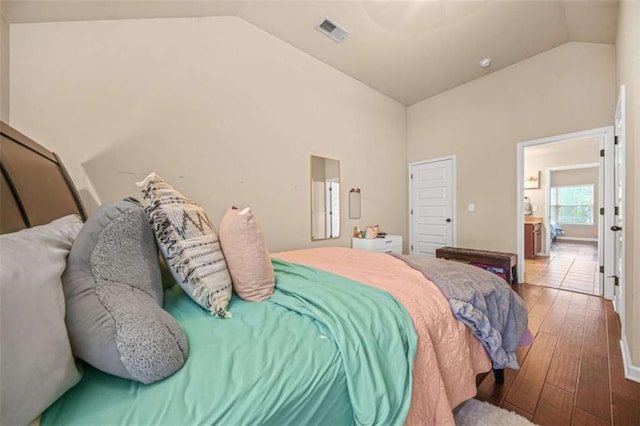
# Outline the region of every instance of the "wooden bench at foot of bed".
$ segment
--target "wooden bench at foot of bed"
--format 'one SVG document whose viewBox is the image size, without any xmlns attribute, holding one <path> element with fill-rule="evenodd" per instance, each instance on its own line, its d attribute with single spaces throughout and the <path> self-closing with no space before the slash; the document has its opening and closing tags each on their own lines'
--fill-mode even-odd
<svg viewBox="0 0 640 426">
<path fill-rule="evenodd" d="M 494 266 L 504 268 L 507 282 L 511 284 L 517 284 L 517 254 L 464 248 L 452 247 L 441 247 L 436 250 L 436 257 L 439 258 L 462 261 L 470 263 L 475 263 Z"/>
</svg>

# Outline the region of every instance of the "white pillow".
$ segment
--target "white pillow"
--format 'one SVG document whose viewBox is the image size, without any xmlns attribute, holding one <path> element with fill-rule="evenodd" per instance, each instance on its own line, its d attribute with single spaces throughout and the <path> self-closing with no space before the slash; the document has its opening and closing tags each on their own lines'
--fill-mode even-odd
<svg viewBox="0 0 640 426">
<path fill-rule="evenodd" d="M 174 277 L 189 296 L 202 307 L 221 318 L 228 318 L 232 315 L 226 310 L 232 293 L 231 280 L 215 229 L 202 207 L 189 199 L 176 190 L 155 173 L 151 173 L 143 181 L 136 184 L 142 190 L 143 198 L 149 202 L 146 210 L 154 230 L 159 248 Z"/>
<path fill-rule="evenodd" d="M 49 405 L 80 380 L 81 376 L 75 365 L 65 325 L 65 300 L 62 288 L 61 276 L 66 267 L 66 260 L 74 240 L 82 226 L 82 221 L 78 216 L 70 215 L 47 224 L 0 236 L 0 330 L 1 334 L 0 357 L 0 375 L 2 382 L 0 398 L 0 423 L 5 425 L 28 424 L 41 414 Z"/>
</svg>

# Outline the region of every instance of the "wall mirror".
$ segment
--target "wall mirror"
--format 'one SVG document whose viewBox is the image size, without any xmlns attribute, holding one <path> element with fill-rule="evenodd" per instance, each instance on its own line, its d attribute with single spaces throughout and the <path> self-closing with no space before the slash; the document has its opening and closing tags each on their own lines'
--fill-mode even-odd
<svg viewBox="0 0 640 426">
<path fill-rule="evenodd" d="M 340 180 L 339 161 L 337 160 L 311 155 L 311 240 L 320 240 L 340 237 Z"/>
</svg>

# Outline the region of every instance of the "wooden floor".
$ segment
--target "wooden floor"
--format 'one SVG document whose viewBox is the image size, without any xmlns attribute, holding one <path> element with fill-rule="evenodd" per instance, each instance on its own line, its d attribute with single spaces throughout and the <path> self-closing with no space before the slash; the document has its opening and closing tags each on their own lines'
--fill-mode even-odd
<svg viewBox="0 0 640 426">
<path fill-rule="evenodd" d="M 480 386 L 477 398 L 515 412 L 540 425 L 640 425 L 640 383 L 624 379 L 620 345 L 620 325 L 611 303 L 599 297 L 573 292 L 527 284 L 513 285 L 526 303 L 529 311 L 529 328 L 536 338 L 531 347 L 521 347 L 518 352 L 520 370 L 506 369 L 505 374 L 505 384 L 495 385 L 493 375 L 489 375 Z"/>
<path fill-rule="evenodd" d="M 550 256 L 546 257 L 538 256 L 534 258 L 525 260 L 525 282 L 533 284 L 592 294 L 598 294 L 598 254 L 597 243 L 584 242 L 558 241 L 552 244 Z"/>
</svg>

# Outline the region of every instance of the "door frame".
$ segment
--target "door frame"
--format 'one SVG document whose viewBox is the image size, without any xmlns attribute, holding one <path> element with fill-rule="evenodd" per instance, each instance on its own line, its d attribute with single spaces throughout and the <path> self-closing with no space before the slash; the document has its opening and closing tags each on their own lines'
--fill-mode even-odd
<svg viewBox="0 0 640 426">
<path fill-rule="evenodd" d="M 564 142 L 592 137 L 613 138 L 613 134 L 614 130 L 613 126 L 607 126 L 587 130 L 537 139 L 517 143 L 516 192 L 517 192 L 516 215 L 516 240 L 518 260 L 517 268 L 518 272 L 518 282 L 524 282 L 524 222 L 523 205 L 522 201 L 524 196 L 524 154 L 525 148 L 540 145 L 551 143 Z M 599 250 L 605 245 L 599 240 Z"/>
<path fill-rule="evenodd" d="M 614 298 L 615 308 L 621 323 L 621 338 L 620 343 L 622 354 L 624 374 L 627 379 L 640 383 L 640 366 L 634 365 L 632 360 L 626 333 L 626 313 L 625 309 L 626 299 L 625 282 L 626 270 L 625 246 L 624 241 L 620 248 L 621 269 L 620 271 L 618 292 Z M 622 220 L 627 220 L 630 209 L 626 207 L 626 127 L 626 85 L 620 84 L 619 93 L 616 108 L 615 119 L 616 135 L 619 140 L 618 148 L 621 159 L 619 169 L 622 194 L 624 198 L 620 209 L 623 215 Z M 618 232 L 625 232 L 625 223 L 622 223 L 623 230 Z M 623 238 L 626 238 L 626 234 L 623 234 Z"/>
<path fill-rule="evenodd" d="M 618 146 L 618 153 L 621 157 L 621 165 L 618 169 L 623 197 L 623 204 L 621 207 L 623 220 L 627 220 L 626 207 L 626 133 L 625 125 L 626 123 L 626 86 L 621 84 L 619 90 L 614 121 L 615 131 L 615 136 L 622 141 Z M 626 267 L 625 248 L 624 240 L 620 250 L 619 256 L 621 260 L 621 269 L 619 272 L 619 286 L 618 291 L 613 300 L 615 310 L 618 314 L 621 324 L 621 335 L 626 337 L 625 296 L 625 271 Z M 616 176 L 614 176 L 614 181 L 617 190 L 617 185 Z M 619 232 L 624 232 L 624 228 Z M 616 219 L 615 225 L 618 224 Z"/>
<path fill-rule="evenodd" d="M 600 168 L 600 163 L 584 163 L 582 164 L 576 164 L 564 166 L 546 167 L 544 172 L 546 197 L 545 204 L 544 219 L 549 218 L 550 210 L 550 190 L 551 186 L 550 181 L 551 173 L 558 171 L 574 170 L 592 168 Z M 550 255 L 550 247 L 551 243 L 550 234 L 550 227 L 548 222 L 545 231 L 545 244 L 544 255 Z M 599 176 L 599 195 L 600 197 L 602 192 L 600 188 L 603 186 L 602 177 Z M 600 200 L 598 200 L 598 207 L 602 206 Z M 593 215 L 598 216 L 597 210 Z M 599 230 L 602 226 L 598 226 Z"/>
<path fill-rule="evenodd" d="M 413 254 L 413 222 L 412 218 L 413 202 L 413 190 L 412 179 L 413 167 L 433 163 L 450 160 L 452 165 L 452 186 L 451 190 L 452 202 L 452 210 L 451 214 L 452 224 L 452 245 L 455 246 L 457 241 L 457 198 L 456 193 L 457 183 L 456 179 L 457 172 L 456 159 L 456 155 L 449 155 L 426 160 L 409 163 L 407 179 L 408 177 L 408 186 L 409 208 L 408 214 L 409 228 L 409 243 L 408 250 L 409 254 Z"/>
<path fill-rule="evenodd" d="M 598 234 L 597 238 L 598 250 L 598 265 L 604 265 L 604 252 L 601 245 L 603 239 L 605 224 L 604 218 L 599 214 L 599 209 L 605 205 L 604 200 L 605 185 L 604 166 L 603 158 L 601 157 L 599 163 L 588 163 L 571 165 L 567 166 L 551 167 L 545 168 L 545 189 L 546 193 L 545 208 L 545 220 L 548 220 L 550 213 L 550 203 L 551 173 L 555 171 L 570 170 L 590 168 L 598 168 L 598 199 L 594 214 L 598 219 Z M 547 223 L 546 230 L 545 251 L 544 255 L 549 256 L 551 243 L 549 222 Z M 604 295 L 604 273 L 598 273 L 598 295 Z M 604 149 L 604 144 L 601 139 L 598 149 Z M 575 239 L 580 240 L 580 238 Z"/>
</svg>

